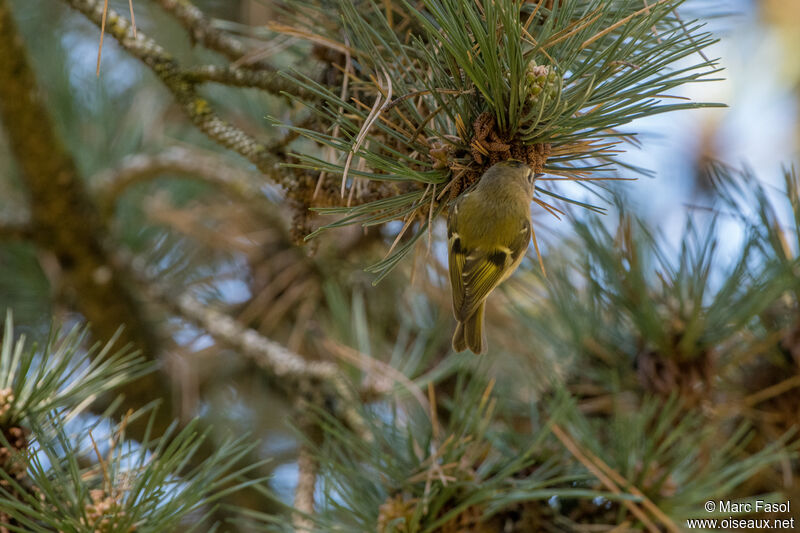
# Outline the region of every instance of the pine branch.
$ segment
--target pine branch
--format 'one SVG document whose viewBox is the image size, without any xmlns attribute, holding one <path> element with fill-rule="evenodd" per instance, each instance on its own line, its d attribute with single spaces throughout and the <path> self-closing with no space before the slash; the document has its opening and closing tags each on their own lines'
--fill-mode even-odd
<svg viewBox="0 0 800 533">
<path fill-rule="evenodd" d="M 87 331 L 76 327 L 62 337 L 57 330 L 51 334 L 41 354 L 36 346 L 30 346 L 23 335 L 15 341 L 12 316 L 10 310 L 6 316 L 0 351 L 0 390 L 4 391 L 5 401 L 0 403 L 0 424 L 19 425 L 48 413 L 67 409 L 73 417 L 100 395 L 113 391 L 123 383 L 133 381 L 144 374 L 152 372 L 154 365 L 125 347 L 113 351 L 113 347 L 119 336 L 115 335 L 101 348 L 99 343 L 87 350 L 81 348 L 86 341 Z"/>
<path fill-rule="evenodd" d="M 348 374 L 336 364 L 327 360 L 310 360 L 239 322 L 234 318 L 205 304 L 188 292 L 177 295 L 168 286 L 149 275 L 145 264 L 123 251 L 119 251 L 116 258 L 120 263 L 128 265 L 138 273 L 138 279 L 148 300 L 159 303 L 184 319 L 198 326 L 221 343 L 233 348 L 265 372 L 274 382 L 276 389 L 283 394 L 295 405 L 301 405 L 304 401 L 314 405 L 332 407 L 334 415 L 358 431 L 363 427 L 360 417 L 353 409 L 353 404 L 363 400 L 369 403 L 379 401 L 394 392 L 397 385 L 408 390 L 413 395 L 419 397 L 419 387 L 401 372 L 389 365 L 327 338 L 321 339 L 319 344 L 326 353 L 351 365 L 364 373 L 358 390 L 350 390 Z"/>
<path fill-rule="evenodd" d="M 293 394 L 314 395 L 309 386 L 313 381 L 333 381 L 338 374 L 335 365 L 325 361 L 315 362 L 307 361 L 301 356 L 290 351 L 282 345 L 259 334 L 256 331 L 238 324 L 234 319 L 203 304 L 189 294 L 185 293 L 174 299 L 173 310 L 178 314 L 196 324 L 204 327 L 212 336 L 229 345 L 237 348 L 240 352 L 281 381 L 281 386 Z M 161 303 L 170 303 L 173 299 L 162 296 Z M 306 382 L 302 387 L 297 387 L 301 382 Z"/>
<path fill-rule="evenodd" d="M 391 401 L 380 414 L 368 408 L 361 410 L 373 439 L 367 442 L 324 412 L 316 411 L 325 438 L 311 449 L 320 467 L 321 499 L 313 516 L 308 516 L 321 531 L 374 531 L 385 533 L 401 530 L 426 532 L 445 531 L 544 531 L 543 524 L 551 525 L 555 508 L 548 505 L 546 499 L 599 498 L 605 493 L 581 488 L 586 476 L 574 475 L 575 469 L 564 460 L 566 456 L 543 458 L 542 453 L 553 448 L 547 426 L 535 422 L 531 434 L 523 436 L 503 429 L 503 415 L 496 412 L 501 394 L 493 394 L 494 381 L 486 379 L 485 366 L 478 364 L 459 376 L 453 396 L 436 399 L 433 386 L 429 389 L 430 403 L 424 411 L 413 406 L 408 410 Z"/>
<path fill-rule="evenodd" d="M 31 431 L 37 420 L 59 411 L 65 419 L 73 418 L 87 408 L 94 398 L 112 391 L 119 386 L 153 370 L 153 366 L 142 358 L 125 349 L 112 352 L 114 338 L 101 348 L 97 344 L 88 350 L 83 350 L 88 331 L 77 327 L 62 337 L 57 330 L 52 332 L 42 350 L 26 342 L 24 335 L 16 339 L 10 309 L 6 315 L 4 328 L 0 332 L 0 490 L 7 502 L 0 501 L 0 527 L 8 524 L 12 512 L 9 508 L 31 498 L 38 499 L 41 490 L 28 475 L 27 457 L 36 452 L 34 441 L 39 435 L 31 436 Z M 20 525 L 19 521 L 10 521 L 14 525 Z"/>
<path fill-rule="evenodd" d="M 653 397 L 644 398 L 633 410 L 615 409 L 610 418 L 587 416 L 574 409 L 569 427 L 553 426 L 553 431 L 574 456 L 606 486 L 613 486 L 636 497 L 641 511 L 647 511 L 664 530 L 679 532 L 678 524 L 696 515 L 697 509 L 710 498 L 723 498 L 732 495 L 737 488 L 771 465 L 796 457 L 800 441 L 790 442 L 788 433 L 742 456 L 741 451 L 753 435 L 747 423 L 712 420 L 699 409 L 688 409 L 679 394 L 665 400 Z M 606 431 L 618 437 L 613 440 L 597 437 Z"/>
<path fill-rule="evenodd" d="M 34 243 L 53 252 L 61 261 L 67 283 L 80 297 L 75 302 L 80 312 L 91 322 L 93 335 L 100 340 L 113 338 L 121 324 L 126 326 L 118 338 L 121 344 L 132 343 L 150 360 L 155 360 L 160 353 L 149 321 L 143 319 L 138 302 L 131 294 L 132 281 L 127 278 L 126 267 L 110 259 L 105 247 L 108 237 L 97 208 L 76 171 L 72 160 L 53 131 L 51 122 L 42 103 L 20 39 L 16 35 L 5 0 L 0 0 L 0 81 L 0 114 L 32 198 L 31 213 Z M 150 373 L 115 390 L 124 395 L 123 411 L 139 409 L 159 399 L 161 404 L 150 431 L 159 436 L 172 424 L 174 413 L 172 387 L 167 377 L 160 373 Z M 127 425 L 129 437 L 142 441 L 145 435 L 147 421 L 141 418 Z M 159 51 L 145 40 L 139 42 L 134 39 L 133 43 L 142 57 L 151 57 Z M 192 459 L 201 462 L 215 452 L 211 440 L 206 440 Z M 113 399 L 106 397 L 91 406 L 102 414 Z M 259 497 L 257 507 L 270 507 Z M 60 180 L 57 187 L 52 183 L 55 175 Z"/>
</svg>

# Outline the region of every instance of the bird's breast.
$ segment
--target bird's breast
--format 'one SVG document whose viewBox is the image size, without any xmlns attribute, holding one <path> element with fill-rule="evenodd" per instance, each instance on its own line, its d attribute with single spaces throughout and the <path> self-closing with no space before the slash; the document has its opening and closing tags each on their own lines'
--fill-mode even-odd
<svg viewBox="0 0 800 533">
<path fill-rule="evenodd" d="M 488 248 L 500 246 L 506 246 L 517 238 L 521 227 L 530 216 L 530 205 L 512 198 L 503 199 L 497 198 L 490 202 L 482 202 L 480 198 L 469 197 L 459 207 L 458 217 L 459 222 L 457 230 L 465 247 L 472 248 Z"/>
</svg>

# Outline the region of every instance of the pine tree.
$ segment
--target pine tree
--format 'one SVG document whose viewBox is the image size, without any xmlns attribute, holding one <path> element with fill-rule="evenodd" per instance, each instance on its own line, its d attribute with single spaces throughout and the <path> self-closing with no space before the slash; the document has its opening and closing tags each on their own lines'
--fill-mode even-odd
<svg viewBox="0 0 800 533">
<path fill-rule="evenodd" d="M 8 309 L 0 353 L 0 531 L 129 532 L 155 531 L 490 532 L 684 531 L 694 518 L 729 518 L 725 509 L 705 509 L 706 502 L 800 502 L 797 425 L 800 387 L 800 179 L 788 168 L 780 194 L 766 188 L 753 173 L 708 160 L 698 169 L 708 190 L 706 213 L 690 212 L 678 243 L 628 208 L 623 180 L 648 172 L 625 162 L 624 149 L 643 144 L 628 126 L 638 118 L 720 104 L 682 100 L 672 93 L 685 85 L 715 81 L 722 69 L 703 52 L 716 38 L 687 16 L 683 0 L 402 0 L 313 0 L 192 4 L 187 0 L 108 2 L 97 0 L 0 1 L 0 271 L 0 307 Z M 486 357 L 451 352 L 452 321 L 442 240 L 446 212 L 492 163 L 520 159 L 538 173 L 533 247 L 518 273 L 488 301 L 492 348 Z M 297 468 L 293 495 L 282 490 L 280 466 Z M 76 42 L 102 46 L 90 69 Z M 742 514 L 741 519 L 792 520 L 790 512 Z M 63 334 L 56 325 L 87 321 Z"/>
</svg>

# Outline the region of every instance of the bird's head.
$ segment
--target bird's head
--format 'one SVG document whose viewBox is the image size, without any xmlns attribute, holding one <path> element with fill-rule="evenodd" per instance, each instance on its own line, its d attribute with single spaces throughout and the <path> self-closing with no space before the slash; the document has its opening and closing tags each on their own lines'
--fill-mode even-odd
<svg viewBox="0 0 800 533">
<path fill-rule="evenodd" d="M 478 185 L 481 188 L 492 188 L 510 186 L 516 185 L 530 191 L 531 196 L 533 194 L 535 179 L 538 175 L 526 164 L 521 161 L 510 159 L 495 164 L 486 171 L 481 178 Z"/>
</svg>

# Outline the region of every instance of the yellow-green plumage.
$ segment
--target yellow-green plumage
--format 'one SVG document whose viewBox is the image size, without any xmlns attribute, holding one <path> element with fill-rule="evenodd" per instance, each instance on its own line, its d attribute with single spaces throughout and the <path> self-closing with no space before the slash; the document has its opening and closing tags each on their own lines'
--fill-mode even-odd
<svg viewBox="0 0 800 533">
<path fill-rule="evenodd" d="M 504 161 L 493 166 L 485 172 L 474 189 L 458 198 L 450 212 L 448 219 L 449 270 L 453 299 L 453 310 L 458 323 L 453 338 L 453 349 L 460 352 L 468 348 L 478 355 L 487 349 L 483 328 L 485 301 L 489 293 L 512 274 L 520 264 L 531 238 L 530 209 L 534 178 L 529 166 L 517 161 Z"/>
</svg>

